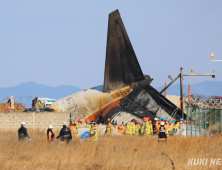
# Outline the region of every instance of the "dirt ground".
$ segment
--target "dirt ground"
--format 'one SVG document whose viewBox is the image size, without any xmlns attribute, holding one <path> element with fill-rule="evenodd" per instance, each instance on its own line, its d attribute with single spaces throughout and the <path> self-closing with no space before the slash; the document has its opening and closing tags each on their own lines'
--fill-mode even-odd
<svg viewBox="0 0 222 170">
<path fill-rule="evenodd" d="M 23 105 L 18 103 L 14 103 L 14 109 L 10 108 L 10 103 L 0 103 L 0 112 L 20 112 L 25 110 L 26 109 L 24 105 L 23 107 Z"/>
</svg>

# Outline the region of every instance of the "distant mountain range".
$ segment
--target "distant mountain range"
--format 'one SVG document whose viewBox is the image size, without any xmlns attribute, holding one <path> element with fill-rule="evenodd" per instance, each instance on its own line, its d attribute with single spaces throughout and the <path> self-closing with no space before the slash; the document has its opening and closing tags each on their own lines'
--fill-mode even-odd
<svg viewBox="0 0 222 170">
<path fill-rule="evenodd" d="M 222 96 L 222 81 L 205 81 L 203 82 L 202 82 L 194 84 L 191 85 L 191 94 L 198 94 L 208 96 Z M 174 84 L 176 85 L 171 85 L 167 90 L 167 95 L 175 95 L 179 96 L 180 94 L 180 84 Z M 185 84 L 183 87 L 184 89 L 184 94 L 188 94 L 188 85 Z M 159 87 L 158 86 L 157 90 L 160 91 L 165 87 L 163 86 Z"/>
<path fill-rule="evenodd" d="M 29 98 L 29 105 L 31 100 L 35 97 L 44 97 L 54 99 L 59 99 L 74 93 L 81 91 L 81 89 L 77 87 L 73 86 L 64 85 L 56 87 L 52 87 L 32 82 L 27 82 L 29 83 L 22 83 L 14 87 L 10 87 L 0 88 L 0 103 L 2 102 L 6 102 L 6 97 L 9 96 L 15 96 L 15 101 L 23 103 L 26 103 L 27 98 Z M 191 94 L 199 94 L 207 96 L 222 96 L 222 81 L 206 81 L 202 82 L 191 85 Z M 167 95 L 175 95 L 179 96 L 180 94 L 180 85 L 178 84 L 174 84 L 176 85 L 171 85 L 167 90 Z M 184 85 L 184 94 L 188 94 L 188 85 Z M 157 90 L 160 91 L 165 87 L 163 85 L 162 87 L 158 87 Z M 101 85 L 101 89 L 96 89 L 101 91 L 102 87 Z"/>
<path fill-rule="evenodd" d="M 32 99 L 35 97 L 39 97 L 44 98 L 42 97 L 54 99 L 59 99 L 61 98 L 77 92 L 82 90 L 80 88 L 73 86 L 63 85 L 56 87 L 51 87 L 46 85 L 38 84 L 33 82 L 29 82 L 27 83 L 22 83 L 14 87 L 10 87 L 0 88 L 0 102 L 5 102 L 7 96 L 15 96 L 15 101 L 18 100 L 19 97 L 22 97 L 23 99 L 27 99 L 27 97 L 31 97 L 29 98 Z M 22 101 L 17 101 L 20 102 Z"/>
</svg>

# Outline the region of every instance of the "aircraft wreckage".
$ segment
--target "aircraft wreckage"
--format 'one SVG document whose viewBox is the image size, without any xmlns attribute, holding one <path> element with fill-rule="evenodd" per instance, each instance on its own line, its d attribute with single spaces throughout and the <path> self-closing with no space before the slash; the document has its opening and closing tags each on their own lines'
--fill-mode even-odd
<svg viewBox="0 0 222 170">
<path fill-rule="evenodd" d="M 49 107 L 57 112 L 72 112 L 74 117 L 78 118 L 81 117 L 100 122 L 110 117 L 114 123 L 122 124 L 134 119 L 138 119 L 140 120 L 144 117 L 151 117 L 149 118 L 160 117 L 170 121 L 181 118 L 182 114 L 180 109 L 162 95 L 149 84 L 154 80 L 147 75 L 144 75 L 141 69 L 135 53 L 129 38 L 118 10 L 115 10 L 109 14 L 107 43 L 104 81 L 104 85 L 83 90 L 83 91 L 76 93 L 70 95 L 58 100 Z"/>
</svg>

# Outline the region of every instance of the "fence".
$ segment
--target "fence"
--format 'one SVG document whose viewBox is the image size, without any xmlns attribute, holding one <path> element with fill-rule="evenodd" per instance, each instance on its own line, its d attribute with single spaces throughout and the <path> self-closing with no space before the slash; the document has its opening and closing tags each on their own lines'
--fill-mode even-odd
<svg viewBox="0 0 222 170">
<path fill-rule="evenodd" d="M 209 135 L 213 134 L 214 133 L 222 132 L 222 110 L 220 109 L 210 108 L 206 109 L 204 108 L 186 107 L 186 114 L 187 112 L 186 119 L 186 135 L 191 136 L 199 136 L 200 134 Z"/>
<path fill-rule="evenodd" d="M 14 96 L 14 107 L 15 108 L 11 107 L 10 101 L 9 103 L 10 97 L 11 96 L 7 96 L 1 100 L 0 101 L 0 112 L 6 112 L 4 113 L 13 112 L 20 112 L 24 110 L 26 109 L 24 108 L 31 108 L 32 106 L 32 100 L 36 97 L 31 96 L 27 96 L 24 95 L 20 96 Z"/>
</svg>

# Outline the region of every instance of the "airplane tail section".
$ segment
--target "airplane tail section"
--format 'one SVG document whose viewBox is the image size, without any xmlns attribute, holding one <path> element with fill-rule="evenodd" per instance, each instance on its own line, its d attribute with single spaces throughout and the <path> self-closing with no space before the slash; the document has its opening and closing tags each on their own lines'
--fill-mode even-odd
<svg viewBox="0 0 222 170">
<path fill-rule="evenodd" d="M 145 79 L 143 73 L 141 69 L 135 53 L 133 49 L 132 45 L 128 36 L 119 12 L 117 9 L 109 14 L 108 31 L 107 41 L 106 58 L 105 69 L 104 84 L 103 91 L 106 92 L 123 87 L 135 82 L 140 81 Z"/>
</svg>

